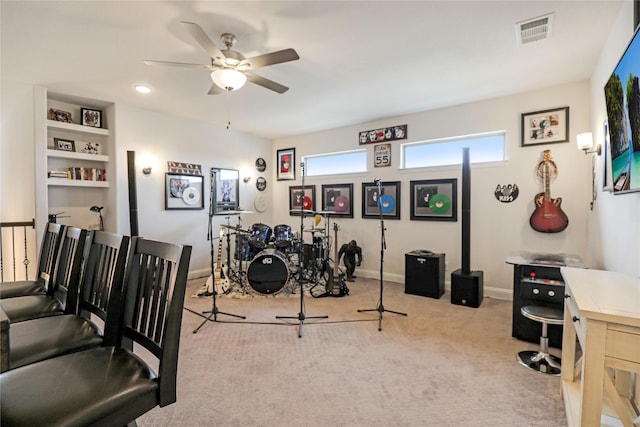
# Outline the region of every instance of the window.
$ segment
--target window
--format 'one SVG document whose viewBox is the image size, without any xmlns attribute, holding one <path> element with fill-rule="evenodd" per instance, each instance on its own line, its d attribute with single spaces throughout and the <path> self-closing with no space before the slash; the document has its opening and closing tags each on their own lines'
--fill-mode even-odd
<svg viewBox="0 0 640 427">
<path fill-rule="evenodd" d="M 365 172 L 367 171 L 367 158 L 365 149 L 360 150 L 346 151 L 342 152 L 307 156 L 303 157 L 307 176 L 331 175 L 338 174 Z"/>
<path fill-rule="evenodd" d="M 469 147 L 470 163 L 482 163 L 506 160 L 505 149 L 505 131 L 480 134 L 403 144 L 401 149 L 402 155 L 402 164 L 404 168 L 414 168 L 462 164 L 462 148 Z"/>
</svg>

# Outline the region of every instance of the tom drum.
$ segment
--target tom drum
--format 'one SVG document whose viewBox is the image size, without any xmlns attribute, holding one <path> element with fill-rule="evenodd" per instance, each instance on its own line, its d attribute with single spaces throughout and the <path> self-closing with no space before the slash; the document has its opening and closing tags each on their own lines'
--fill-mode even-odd
<svg viewBox="0 0 640 427">
<path fill-rule="evenodd" d="M 265 224 L 257 223 L 252 225 L 251 229 L 251 233 L 249 237 L 249 244 L 254 247 L 262 249 L 266 247 L 271 239 L 271 235 L 272 231 L 271 227 Z"/>
</svg>

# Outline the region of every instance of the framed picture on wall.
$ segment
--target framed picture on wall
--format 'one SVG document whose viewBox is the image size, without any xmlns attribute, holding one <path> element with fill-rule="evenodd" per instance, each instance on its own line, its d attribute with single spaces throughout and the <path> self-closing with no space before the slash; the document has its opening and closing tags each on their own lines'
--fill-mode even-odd
<svg viewBox="0 0 640 427">
<path fill-rule="evenodd" d="M 295 148 L 289 148 L 287 149 L 277 150 L 277 180 L 295 180 Z"/>
<path fill-rule="evenodd" d="M 554 143 L 569 142 L 569 107 L 563 107 L 561 108 L 525 113 L 521 115 L 521 129 L 522 127 L 521 144 L 522 147 Z"/>
<path fill-rule="evenodd" d="M 222 215 L 229 211 L 238 210 L 239 204 L 239 171 L 235 169 L 211 168 L 211 172 L 213 177 L 213 201 L 214 199 L 213 211 L 214 215 Z"/>
<path fill-rule="evenodd" d="M 165 173 L 165 210 L 191 210 L 204 209 L 203 188 L 203 175 L 186 175 L 174 173 Z"/>
<path fill-rule="evenodd" d="M 315 211 L 315 185 L 305 185 L 304 188 L 301 186 L 289 186 L 289 209 L 290 215 L 297 215 L 311 213 Z"/>
<path fill-rule="evenodd" d="M 379 187 L 375 182 L 367 183 L 362 183 L 362 217 L 375 219 L 380 217 L 380 212 L 384 219 L 400 219 L 400 181 L 394 181 L 392 182 L 381 182 Z"/>
<path fill-rule="evenodd" d="M 416 220 L 447 221 L 457 221 L 457 179 L 442 179 L 438 180 L 428 180 L 410 181 L 411 199 L 411 209 L 410 220 Z"/>
<path fill-rule="evenodd" d="M 327 184 L 322 186 L 322 211 L 330 212 L 330 216 L 338 216 L 342 217 L 353 218 L 353 206 L 352 202 L 353 196 L 353 184 Z"/>
</svg>

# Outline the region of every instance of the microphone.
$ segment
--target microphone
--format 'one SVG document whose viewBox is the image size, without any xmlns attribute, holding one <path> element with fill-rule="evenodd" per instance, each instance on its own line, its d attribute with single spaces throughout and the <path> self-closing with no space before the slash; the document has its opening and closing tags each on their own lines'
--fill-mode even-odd
<svg viewBox="0 0 640 427">
<path fill-rule="evenodd" d="M 374 182 L 376 185 L 380 184 L 381 180 L 380 178 L 374 178 Z"/>
</svg>

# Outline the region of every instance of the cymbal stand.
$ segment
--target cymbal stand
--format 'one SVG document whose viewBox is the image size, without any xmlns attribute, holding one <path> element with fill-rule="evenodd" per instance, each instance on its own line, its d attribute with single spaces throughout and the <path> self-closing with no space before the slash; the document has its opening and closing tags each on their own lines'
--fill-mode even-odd
<svg viewBox="0 0 640 427">
<path fill-rule="evenodd" d="M 375 181 L 378 186 L 378 206 L 380 210 L 381 245 L 380 256 L 380 293 L 378 305 L 375 309 L 359 309 L 358 312 L 362 312 L 377 311 L 379 314 L 378 330 L 382 331 L 382 320 L 384 311 L 404 316 L 408 315 L 404 313 L 385 309 L 383 305 L 383 273 L 384 253 L 386 248 L 384 220 L 383 219 L 382 205 L 380 199 L 382 194 L 381 181 L 377 178 Z"/>
<path fill-rule="evenodd" d="M 305 320 L 307 319 L 328 318 L 328 315 L 318 316 L 306 316 L 304 310 L 304 293 L 302 271 L 304 260 L 304 221 L 303 206 L 304 204 L 301 200 L 300 205 L 300 236 L 301 240 L 300 244 L 298 260 L 298 269 L 299 273 L 298 278 L 298 282 L 300 290 L 300 310 L 297 317 L 289 316 L 276 316 L 276 319 L 297 319 L 299 322 L 298 337 L 302 338 L 302 327 Z M 304 162 L 301 162 L 302 187 L 303 197 L 304 201 L 304 192 L 305 188 L 304 184 L 305 180 L 305 175 Z"/>
<path fill-rule="evenodd" d="M 202 312 L 202 314 L 209 314 L 197 328 L 192 332 L 195 334 L 209 321 L 218 322 L 217 316 L 220 314 L 234 317 L 242 319 L 246 319 L 247 317 L 220 311 L 217 307 L 217 293 L 215 279 L 214 248 L 214 240 L 218 239 L 221 237 L 214 238 L 212 235 L 212 228 L 213 230 L 212 220 L 214 215 L 213 210 L 213 205 L 214 201 L 213 196 L 214 186 L 213 177 L 215 173 L 212 171 L 210 179 L 211 179 L 211 186 L 209 218 L 208 231 L 208 235 L 207 237 L 210 242 L 211 262 L 210 264 L 213 287 L 212 292 L 212 307 L 211 311 Z M 223 271 L 220 275 L 224 276 Z"/>
</svg>

